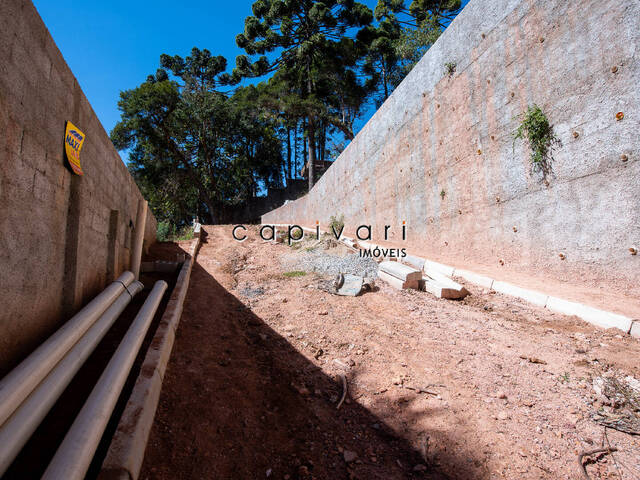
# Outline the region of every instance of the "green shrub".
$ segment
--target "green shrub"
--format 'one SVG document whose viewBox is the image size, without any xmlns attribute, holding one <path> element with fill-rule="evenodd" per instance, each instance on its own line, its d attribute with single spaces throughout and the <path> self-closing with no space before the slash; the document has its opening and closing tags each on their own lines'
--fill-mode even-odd
<svg viewBox="0 0 640 480">
<path fill-rule="evenodd" d="M 173 224 L 168 221 L 159 221 L 157 227 L 157 240 L 161 242 L 171 242 L 189 240 L 194 237 L 193 228 L 191 225 L 184 225 L 179 229 Z"/>
<path fill-rule="evenodd" d="M 158 222 L 157 227 L 157 240 L 161 242 L 165 242 L 169 240 L 175 233 L 175 226 L 166 220 Z"/>
<path fill-rule="evenodd" d="M 552 153 L 554 145 L 561 145 L 560 141 L 553 132 L 553 128 L 544 112 L 536 104 L 528 107 L 526 112 L 520 115 L 520 125 L 513 134 L 514 138 L 514 146 L 516 139 L 526 139 L 531 150 L 530 161 L 532 172 L 542 172 L 543 176 L 545 177 L 552 172 Z"/>
<path fill-rule="evenodd" d="M 303 236 L 303 230 L 300 228 L 296 228 L 298 227 L 291 229 L 291 239 L 296 241 L 301 239 Z"/>
<path fill-rule="evenodd" d="M 447 62 L 449 63 L 445 63 L 445 67 L 447 75 L 450 77 L 452 77 L 456 70 L 457 65 L 453 62 Z"/>
<path fill-rule="evenodd" d="M 342 231 L 344 227 L 344 215 L 340 215 L 339 217 L 337 216 L 332 216 L 330 217 L 329 226 L 329 230 L 337 233 Z"/>
<path fill-rule="evenodd" d="M 193 226 L 189 225 L 184 225 L 174 236 L 173 241 L 181 241 L 190 240 L 194 238 Z"/>
<path fill-rule="evenodd" d="M 283 276 L 289 278 L 298 277 L 306 275 L 306 272 L 304 271 L 289 271 L 291 272 L 287 272 L 283 273 Z"/>
</svg>

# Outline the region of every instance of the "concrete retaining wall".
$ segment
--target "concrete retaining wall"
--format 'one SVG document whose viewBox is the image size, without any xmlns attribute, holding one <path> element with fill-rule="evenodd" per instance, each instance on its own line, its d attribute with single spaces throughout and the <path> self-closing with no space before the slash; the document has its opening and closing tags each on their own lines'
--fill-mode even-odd
<svg viewBox="0 0 640 480">
<path fill-rule="evenodd" d="M 604 289 L 617 288 L 626 294 L 639 296 L 636 286 L 640 269 L 640 255 L 632 256 L 628 248 L 640 245 L 640 59 L 640 1 L 472 0 L 426 55 L 372 118 L 307 196 L 262 216 L 262 223 L 327 224 L 330 215 L 344 214 L 347 233 L 362 223 L 373 225 L 374 240 L 383 240 L 383 225 L 392 225 L 389 240 L 403 244 L 416 254 L 456 266 L 480 271 L 485 267 L 588 286 Z M 554 151 L 553 173 L 546 184 L 539 175 L 529 175 L 529 151 L 523 142 L 512 139 L 519 115 L 535 102 L 545 111 L 563 145 Z M 402 221 L 407 225 L 407 241 L 400 243 Z M 449 77 L 444 64 L 456 63 L 456 72 Z M 617 121 L 616 112 L 624 112 L 624 120 Z"/>
<path fill-rule="evenodd" d="M 51 333 L 76 310 L 99 292 L 107 282 L 128 268 L 138 204 L 143 198 L 31 2 L 22 0 L 3 0 L 0 4 L 0 168 L 0 369 L 0 376 Z M 75 176 L 64 166 L 63 141 L 66 120 L 71 121 L 86 134 L 81 160 L 85 176 Z M 150 212 L 146 221 L 145 240 L 147 245 L 155 240 L 156 221 Z M 86 61 L 95 61 L 88 53 Z"/>
</svg>

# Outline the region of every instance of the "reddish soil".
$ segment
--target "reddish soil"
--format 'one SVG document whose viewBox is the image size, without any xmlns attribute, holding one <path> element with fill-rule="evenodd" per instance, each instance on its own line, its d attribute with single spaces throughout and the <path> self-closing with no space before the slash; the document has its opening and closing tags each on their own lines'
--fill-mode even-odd
<svg viewBox="0 0 640 480">
<path fill-rule="evenodd" d="M 378 290 L 356 297 L 336 297 L 316 287 L 325 279 L 314 274 L 287 278 L 279 260 L 293 253 L 289 246 L 262 242 L 254 231 L 243 244 L 233 241 L 229 227 L 206 227 L 207 238 L 197 258 L 140 479 L 298 479 L 495 478 L 538 479 L 581 478 L 576 455 L 608 441 L 619 452 L 590 459 L 586 467 L 591 478 L 640 478 L 640 438 L 600 426 L 591 419 L 591 412 L 601 407 L 593 392 L 590 379 L 608 368 L 640 379 L 640 342 L 618 332 L 597 329 L 576 318 L 555 314 L 519 300 L 467 285 L 472 295 L 460 302 L 437 299 L 424 292 L 395 290 L 381 282 Z M 340 409 L 335 408 L 342 393 L 341 373 L 347 379 L 349 395 Z"/>
</svg>

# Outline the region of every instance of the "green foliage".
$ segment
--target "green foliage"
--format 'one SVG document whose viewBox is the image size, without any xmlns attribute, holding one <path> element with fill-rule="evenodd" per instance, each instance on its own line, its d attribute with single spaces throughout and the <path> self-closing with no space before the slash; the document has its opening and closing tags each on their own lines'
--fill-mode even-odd
<svg viewBox="0 0 640 480">
<path fill-rule="evenodd" d="M 379 28 L 384 31 L 385 47 L 384 54 L 385 64 L 378 62 L 382 71 L 382 80 L 384 84 L 385 97 L 388 96 L 387 91 L 396 87 L 412 69 L 438 38 L 446 26 L 459 12 L 461 8 L 461 0 L 413 0 L 409 2 L 404 0 L 378 0 L 375 12 L 375 18 L 381 22 Z"/>
<path fill-rule="evenodd" d="M 340 214 L 342 215 L 336 216 L 331 216 L 330 218 L 329 225 L 329 229 L 333 232 L 337 232 L 335 233 L 341 232 L 344 227 L 344 215 Z"/>
<path fill-rule="evenodd" d="M 456 70 L 457 64 L 453 62 L 446 62 L 445 65 L 446 72 L 449 77 L 452 77 Z"/>
<path fill-rule="evenodd" d="M 175 224 L 170 223 L 169 221 L 164 220 L 157 223 L 157 239 L 161 242 L 169 242 L 189 240 L 194 238 L 193 226 L 189 225 L 185 225 L 178 229 L 176 228 Z"/>
<path fill-rule="evenodd" d="M 514 145 L 516 139 L 526 139 L 531 150 L 530 160 L 532 172 L 541 172 L 544 178 L 552 172 L 552 151 L 554 145 L 560 145 L 560 141 L 553 132 L 553 128 L 544 112 L 536 104 L 528 107 L 526 112 L 520 115 L 520 124 L 513 134 L 514 138 Z"/>
<path fill-rule="evenodd" d="M 287 272 L 283 273 L 283 276 L 287 278 L 291 278 L 305 276 L 307 272 L 303 271 L 289 271 L 291 272 Z"/>
<path fill-rule="evenodd" d="M 208 51 L 195 48 L 187 58 L 164 55 L 160 57 L 161 68 L 137 88 L 122 92 L 118 105 L 121 112 L 121 119 L 111 133 L 111 139 L 118 149 L 129 149 L 129 168 L 149 200 L 152 210 L 158 219 L 180 224 L 196 216 L 216 224 L 224 208 L 232 207 L 256 195 L 260 185 L 267 187 L 279 184 L 283 160 L 275 122 L 254 107 L 255 95 L 251 88 L 239 89 L 232 97 L 219 91 L 220 87 L 236 82 L 237 78 L 224 73 L 226 61 L 222 56 L 215 57 Z"/>
<path fill-rule="evenodd" d="M 178 231 L 173 238 L 173 241 L 181 241 L 190 240 L 194 238 L 193 226 L 189 225 L 185 225 L 180 229 Z"/>
<path fill-rule="evenodd" d="M 256 0 L 235 43 L 247 53 L 237 57 L 232 74 L 227 73 L 227 63 L 224 57 L 212 55 L 209 50 L 194 48 L 187 57 L 161 55 L 159 69 L 138 87 L 122 92 L 118 105 L 122 118 L 110 134 L 117 149 L 129 151 L 128 166 L 159 222 L 180 227 L 196 216 L 207 223 L 219 223 L 228 214 L 268 188 L 281 187 L 299 175 L 300 163 L 308 165 L 310 186 L 315 182 L 315 164 L 339 154 L 354 137 L 354 123 L 370 100 L 380 104 L 402 80 L 460 9 L 460 0 L 379 0 L 374 13 L 364 4 L 353 0 Z M 270 74 L 267 80 L 228 92 L 223 89 L 236 84 L 244 77 L 258 77 Z"/>
<path fill-rule="evenodd" d="M 302 239 L 303 235 L 303 231 L 301 229 L 295 228 L 291 230 L 291 238 L 296 241 Z"/>
<path fill-rule="evenodd" d="M 170 236 L 172 236 L 175 232 L 175 226 L 168 221 L 164 220 L 158 222 L 157 227 L 157 240 L 161 242 L 169 241 Z"/>
<path fill-rule="evenodd" d="M 357 75 L 357 64 L 361 54 L 355 41 L 347 32 L 368 25 L 373 18 L 369 8 L 359 2 L 339 0 L 312 1 L 308 0 L 258 0 L 253 5 L 253 15 L 246 18 L 244 32 L 236 36 L 236 44 L 250 56 L 257 56 L 253 63 L 247 55 L 237 56 L 234 76 L 257 77 L 277 71 L 281 88 L 289 99 L 289 112 L 296 118 L 304 118 L 304 127 L 308 144 L 309 172 L 309 187 L 315 182 L 314 172 L 323 125 L 331 125 L 353 139 L 353 123 L 366 97 L 366 92 Z M 272 57 L 267 59 L 266 53 L 273 53 Z"/>
<path fill-rule="evenodd" d="M 446 193 L 444 189 L 442 191 L 441 189 L 440 195 L 442 200 L 444 200 L 444 199 L 446 195 Z"/>
</svg>

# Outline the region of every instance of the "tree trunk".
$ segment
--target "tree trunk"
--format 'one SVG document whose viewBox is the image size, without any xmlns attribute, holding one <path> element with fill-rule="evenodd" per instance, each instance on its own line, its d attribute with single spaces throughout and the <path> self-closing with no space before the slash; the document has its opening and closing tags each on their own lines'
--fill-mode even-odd
<svg viewBox="0 0 640 480">
<path fill-rule="evenodd" d="M 388 84 L 387 73 L 384 56 L 383 54 L 382 59 L 382 66 L 383 74 L 384 94 L 384 100 L 388 99 L 389 94 L 388 89 Z"/>
<path fill-rule="evenodd" d="M 309 115 L 308 128 L 309 147 L 308 188 L 310 192 L 315 182 L 316 145 L 315 138 L 316 130 L 315 119 L 313 115 Z M 307 89 L 310 98 L 313 90 L 312 88 L 311 71 L 311 59 L 307 58 Z"/>
<path fill-rule="evenodd" d="M 315 182 L 315 167 L 316 159 L 315 124 L 315 119 L 310 116 L 308 126 L 308 132 L 309 146 L 308 150 L 309 154 L 308 173 L 308 188 L 310 192 Z"/>
<path fill-rule="evenodd" d="M 291 128 L 288 124 L 287 129 L 287 185 L 289 185 L 290 181 L 292 179 L 292 175 L 291 152 Z"/>
<path fill-rule="evenodd" d="M 294 128 L 294 167 L 295 177 L 298 177 L 299 172 L 298 161 L 298 121 L 297 119 Z"/>
<path fill-rule="evenodd" d="M 302 164 L 303 166 L 307 164 L 308 158 L 308 153 L 307 147 L 308 143 L 308 139 L 305 133 L 307 130 L 307 118 L 303 119 L 302 132 L 303 147 L 302 156 Z"/>
</svg>

